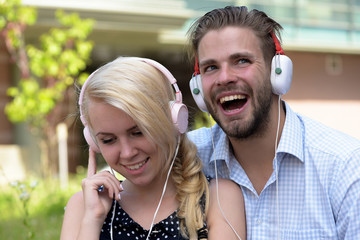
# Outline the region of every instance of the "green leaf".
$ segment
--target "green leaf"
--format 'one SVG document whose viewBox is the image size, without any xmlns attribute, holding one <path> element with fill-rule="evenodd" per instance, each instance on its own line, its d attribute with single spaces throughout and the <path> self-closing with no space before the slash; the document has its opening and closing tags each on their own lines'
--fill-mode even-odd
<svg viewBox="0 0 360 240">
<path fill-rule="evenodd" d="M 14 97 L 19 94 L 19 91 L 17 87 L 9 87 L 7 90 L 7 95 L 13 97 Z"/>
<path fill-rule="evenodd" d="M 51 34 L 56 42 L 61 44 L 65 44 L 67 40 L 67 35 L 63 30 L 57 29 L 52 29 L 51 32 Z"/>
<path fill-rule="evenodd" d="M 37 83 L 35 80 L 26 80 L 21 82 L 21 86 L 25 95 L 32 95 L 38 91 L 39 87 L 38 81 Z"/>
<path fill-rule="evenodd" d="M 0 16 L 0 32 L 6 25 L 6 19 L 2 16 Z"/>
<path fill-rule="evenodd" d="M 17 14 L 19 18 L 19 22 L 20 22 L 23 24 L 31 25 L 35 24 L 35 23 L 37 19 L 37 13 L 35 9 L 36 8 L 30 7 L 22 7 L 18 9 L 18 13 Z"/>
</svg>

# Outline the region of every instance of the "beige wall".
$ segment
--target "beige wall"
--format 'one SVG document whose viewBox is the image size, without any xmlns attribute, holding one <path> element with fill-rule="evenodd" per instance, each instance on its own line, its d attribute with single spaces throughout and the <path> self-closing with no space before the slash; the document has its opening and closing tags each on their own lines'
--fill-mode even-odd
<svg viewBox="0 0 360 240">
<path fill-rule="evenodd" d="M 325 101 L 311 100 L 307 101 L 295 100 L 290 100 L 286 102 L 288 102 L 291 106 L 293 110 L 302 114 L 308 116 L 325 124 L 336 129 L 346 133 L 360 140 L 360 101 Z"/>
<path fill-rule="evenodd" d="M 288 94 L 283 97 L 290 103 L 294 110 L 324 123 L 334 128 L 345 132 L 359 139 L 360 139 L 360 55 L 302 52 L 287 52 L 288 56 L 293 60 L 294 68 L 293 80 L 291 88 Z"/>
<path fill-rule="evenodd" d="M 288 56 L 293 60 L 294 68 L 292 87 L 287 95 L 287 98 L 292 99 L 308 99 L 329 100 L 356 100 L 360 101 L 360 54 L 355 55 L 345 54 L 317 53 L 311 52 L 287 52 Z"/>
</svg>

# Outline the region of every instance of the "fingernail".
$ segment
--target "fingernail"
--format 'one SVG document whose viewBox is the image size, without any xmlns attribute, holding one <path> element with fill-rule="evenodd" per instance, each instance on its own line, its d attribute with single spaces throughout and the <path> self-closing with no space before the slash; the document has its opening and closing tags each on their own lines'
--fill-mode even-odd
<svg viewBox="0 0 360 240">
<path fill-rule="evenodd" d="M 120 184 L 120 189 L 123 190 L 124 190 L 121 182 Z"/>
<path fill-rule="evenodd" d="M 119 200 L 121 200 L 121 196 L 119 192 L 118 196 Z"/>
</svg>

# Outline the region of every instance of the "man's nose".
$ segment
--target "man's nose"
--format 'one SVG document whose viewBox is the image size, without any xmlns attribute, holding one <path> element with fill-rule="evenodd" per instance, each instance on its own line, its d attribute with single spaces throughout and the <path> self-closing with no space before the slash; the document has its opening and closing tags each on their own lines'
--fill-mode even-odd
<svg viewBox="0 0 360 240">
<path fill-rule="evenodd" d="M 229 83 L 234 82 L 236 79 L 236 75 L 235 73 L 228 64 L 223 64 L 219 70 L 219 73 L 216 84 L 217 83 L 219 85 L 225 85 Z"/>
</svg>

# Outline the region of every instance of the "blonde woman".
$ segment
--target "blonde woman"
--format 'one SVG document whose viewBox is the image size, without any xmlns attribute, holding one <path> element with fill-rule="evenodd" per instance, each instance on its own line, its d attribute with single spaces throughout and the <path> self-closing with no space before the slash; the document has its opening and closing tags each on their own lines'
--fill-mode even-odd
<svg viewBox="0 0 360 240">
<path fill-rule="evenodd" d="M 245 240 L 245 217 L 242 193 L 239 187 L 231 181 L 218 179 L 219 194 L 217 197 L 216 182 L 208 180 L 202 172 L 201 160 L 196 156 L 196 147 L 184 134 L 187 128 L 187 108 L 182 102 L 182 98 L 175 79 L 165 67 L 150 59 L 127 57 L 120 57 L 96 70 L 88 79 L 82 88 L 79 100 L 81 119 L 85 127 L 84 134 L 90 146 L 88 176 L 82 182 L 82 191 L 74 195 L 67 205 L 60 239 L 225 239 L 239 239 L 239 233 Z M 110 171 L 96 172 L 95 153 L 101 153 L 109 167 L 126 178 L 121 184 Z M 222 208 L 221 212 L 217 201 L 218 197 Z"/>
</svg>

